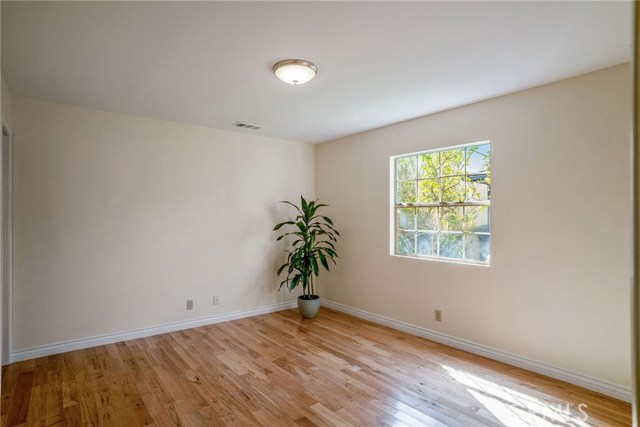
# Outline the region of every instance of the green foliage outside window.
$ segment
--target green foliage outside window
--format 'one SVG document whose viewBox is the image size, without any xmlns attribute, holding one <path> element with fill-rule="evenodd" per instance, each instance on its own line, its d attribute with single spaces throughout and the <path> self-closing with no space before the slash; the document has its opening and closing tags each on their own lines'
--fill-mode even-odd
<svg viewBox="0 0 640 427">
<path fill-rule="evenodd" d="M 416 154 L 395 158 L 395 196 L 396 218 L 395 246 L 397 254 L 450 258 L 483 263 L 489 263 L 490 225 L 489 218 L 491 187 L 490 145 L 486 143 L 471 146 Z"/>
</svg>

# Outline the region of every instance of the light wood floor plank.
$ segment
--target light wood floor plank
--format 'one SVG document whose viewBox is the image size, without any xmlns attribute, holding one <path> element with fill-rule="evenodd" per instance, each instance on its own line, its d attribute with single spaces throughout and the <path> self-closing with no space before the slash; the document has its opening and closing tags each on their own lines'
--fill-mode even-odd
<svg viewBox="0 0 640 427">
<path fill-rule="evenodd" d="M 313 427 L 339 426 L 532 427 L 610 427 L 631 425 L 631 405 L 572 385 L 323 308 L 316 320 L 302 320 L 296 310 L 291 310 L 92 348 L 13 364 L 3 368 L 0 419 L 5 427 L 29 426 L 216 427 L 242 426 Z M 581 407 L 589 417 L 583 419 Z"/>
</svg>

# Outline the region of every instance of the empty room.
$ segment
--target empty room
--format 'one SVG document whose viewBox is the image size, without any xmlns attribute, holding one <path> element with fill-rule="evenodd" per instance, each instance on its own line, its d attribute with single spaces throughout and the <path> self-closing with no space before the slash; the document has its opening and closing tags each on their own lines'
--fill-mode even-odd
<svg viewBox="0 0 640 427">
<path fill-rule="evenodd" d="M 1 360 L 0 417 L 2 427 L 47 426 L 235 426 L 638 427 L 638 304 L 638 250 L 637 167 L 632 149 L 637 133 L 637 4 L 631 1 L 458 2 L 170 1 L 1 1 L 0 283 Z"/>
</svg>

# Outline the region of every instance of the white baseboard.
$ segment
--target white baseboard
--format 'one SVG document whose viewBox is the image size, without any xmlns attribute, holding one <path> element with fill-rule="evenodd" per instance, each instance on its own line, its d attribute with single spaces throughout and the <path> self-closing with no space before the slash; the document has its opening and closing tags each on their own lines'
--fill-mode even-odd
<svg viewBox="0 0 640 427">
<path fill-rule="evenodd" d="M 87 338 L 55 343 L 36 347 L 19 350 L 11 353 L 10 363 L 72 351 L 139 338 L 186 329 L 218 323 L 275 312 L 296 307 L 296 300 L 291 302 L 281 303 L 253 309 L 244 310 L 162 325 L 121 332 Z"/>
<path fill-rule="evenodd" d="M 323 306 L 398 330 L 418 336 L 446 345 L 525 369 L 595 391 L 627 402 L 631 402 L 632 394 L 630 389 L 622 386 L 514 354 L 396 320 L 330 301 L 322 300 Z M 108 344 L 170 332 L 218 323 L 275 312 L 296 307 L 296 300 L 258 308 L 239 311 L 145 328 L 87 338 L 56 343 L 16 351 L 11 354 L 10 363 Z"/>
<path fill-rule="evenodd" d="M 521 356 L 441 333 L 375 314 L 323 299 L 321 305 L 335 310 L 401 331 L 428 339 L 432 341 L 505 363 L 592 390 L 631 403 L 632 395 L 631 389 L 623 386 L 598 379 Z"/>
</svg>

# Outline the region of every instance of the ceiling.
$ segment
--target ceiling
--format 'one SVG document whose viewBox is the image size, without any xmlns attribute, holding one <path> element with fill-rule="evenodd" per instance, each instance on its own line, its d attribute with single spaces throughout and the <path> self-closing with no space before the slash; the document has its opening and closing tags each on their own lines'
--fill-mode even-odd
<svg viewBox="0 0 640 427">
<path fill-rule="evenodd" d="M 631 7 L 629 2 L 192 2 L 1 2 L 2 71 L 13 94 L 17 95 L 229 130 L 234 122 L 241 121 L 264 126 L 262 130 L 240 132 L 317 143 L 626 62 L 630 59 Z M 303 58 L 317 63 L 318 77 L 303 86 L 290 86 L 277 80 L 270 69 L 275 62 L 288 58 Z"/>
</svg>

